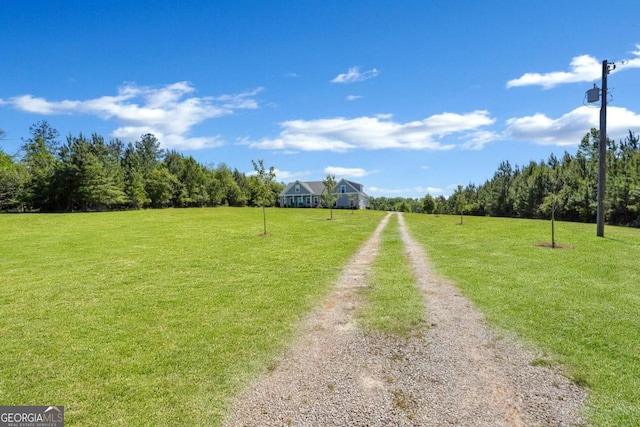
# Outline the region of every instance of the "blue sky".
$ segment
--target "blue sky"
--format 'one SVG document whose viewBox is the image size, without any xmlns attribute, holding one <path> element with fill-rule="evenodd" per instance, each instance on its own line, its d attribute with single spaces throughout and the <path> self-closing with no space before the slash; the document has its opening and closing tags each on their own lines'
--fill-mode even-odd
<svg viewBox="0 0 640 427">
<path fill-rule="evenodd" d="M 223 163 L 249 174 L 252 159 L 264 159 L 265 165 L 277 168 L 277 181 L 321 180 L 329 173 L 365 184 L 365 192 L 375 197 L 450 195 L 457 184 L 482 183 L 491 177 L 503 159 L 519 165 L 548 158 L 550 154 L 574 153 L 583 135 L 598 124 L 599 106 L 585 105 L 585 91 L 600 83 L 601 63 L 605 58 L 617 66 L 609 76 L 608 136 L 620 140 L 631 130 L 640 134 L 640 4 L 637 0 L 601 1 L 580 0 L 546 1 L 356 1 L 247 1 L 67 1 L 3 0 L 0 4 L 0 127 L 6 134 L 0 146 L 6 153 L 16 154 L 32 123 L 46 119 L 62 136 L 98 133 L 109 139 L 135 141 L 142 133 L 153 132 L 167 149 L 175 149 L 207 165 Z"/>
</svg>

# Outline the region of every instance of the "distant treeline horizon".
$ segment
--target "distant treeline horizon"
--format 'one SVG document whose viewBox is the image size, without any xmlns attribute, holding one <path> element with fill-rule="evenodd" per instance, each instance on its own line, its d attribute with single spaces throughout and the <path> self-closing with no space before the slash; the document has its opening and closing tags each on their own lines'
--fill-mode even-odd
<svg viewBox="0 0 640 427">
<path fill-rule="evenodd" d="M 372 209 L 395 210 L 441 214 L 461 214 L 481 216 L 545 219 L 550 218 L 553 209 L 557 220 L 592 223 L 596 221 L 599 148 L 599 131 L 594 128 L 583 137 L 575 155 L 565 152 L 561 159 L 552 154 L 547 160 L 532 161 L 525 166 L 513 166 L 507 161 L 501 162 L 493 176 L 481 185 L 471 183 L 464 187 L 460 185 L 450 197 L 427 195 L 422 199 L 378 198 L 371 202 Z M 628 136 L 618 142 L 607 138 L 605 217 L 607 224 L 640 227 L 640 143 L 637 135 L 630 130 Z"/>
<path fill-rule="evenodd" d="M 22 157 L 16 161 L 0 149 L 0 211 L 25 212 L 65 212 L 177 207 L 258 206 L 259 184 L 255 176 L 248 176 L 220 162 L 217 166 L 205 166 L 199 163 L 191 156 L 187 157 L 180 153 L 161 149 L 159 140 L 152 134 L 143 134 L 137 142 L 125 144 L 117 138 L 108 142 L 101 136 L 94 133 L 90 137 L 69 135 L 64 145 L 58 141 L 59 133 L 44 120 L 30 127 L 30 136 L 21 147 Z M 271 182 L 275 199 L 285 186 L 276 182 Z"/>
<path fill-rule="evenodd" d="M 0 149 L 0 212 L 73 212 L 175 207 L 258 206 L 258 185 L 256 177 L 247 175 L 220 162 L 217 166 L 205 166 L 175 150 L 167 151 L 160 148 L 160 141 L 152 134 L 145 134 L 133 143 L 125 144 L 117 139 L 107 141 L 95 132 L 90 137 L 69 135 L 63 145 L 58 141 L 59 133 L 45 121 L 40 121 L 29 128 L 30 135 L 21 147 L 21 157 L 10 156 Z M 597 181 L 599 134 L 598 129 L 591 129 L 583 138 L 575 155 L 565 152 L 561 159 L 552 154 L 548 159 L 512 167 L 508 160 L 501 162 L 493 176 L 480 186 L 474 183 L 458 187 L 450 197 L 427 194 L 422 198 L 370 197 L 370 208 L 378 210 L 541 219 L 549 218 L 553 209 L 557 220 L 595 222 L 597 209 Z M 605 207 L 606 222 L 613 225 L 640 226 L 640 144 L 637 136 L 630 130 L 628 136 L 618 142 L 607 139 L 607 173 Z M 272 204 L 276 204 L 284 183 L 273 180 L 272 185 Z"/>
</svg>

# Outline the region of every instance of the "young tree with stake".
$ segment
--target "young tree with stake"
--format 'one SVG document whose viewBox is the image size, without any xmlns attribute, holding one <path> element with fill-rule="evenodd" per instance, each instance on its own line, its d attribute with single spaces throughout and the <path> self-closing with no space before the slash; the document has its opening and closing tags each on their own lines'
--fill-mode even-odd
<svg viewBox="0 0 640 427">
<path fill-rule="evenodd" d="M 332 211 L 333 205 L 337 197 L 333 191 L 337 184 L 337 182 L 334 175 L 328 174 L 323 181 L 323 183 L 326 188 L 326 190 L 322 197 L 325 204 L 330 210 L 330 220 L 333 220 Z"/>
<path fill-rule="evenodd" d="M 460 215 L 460 225 L 464 224 L 463 223 L 463 216 L 464 212 L 467 208 L 467 203 L 465 195 L 463 191 L 462 185 L 458 185 L 457 189 L 455 193 L 455 205 L 456 209 Z"/>
<path fill-rule="evenodd" d="M 355 210 L 358 199 L 356 195 L 354 194 L 353 194 L 349 196 L 349 198 L 351 211 L 352 215 L 354 211 Z"/>
<path fill-rule="evenodd" d="M 263 217 L 263 222 L 264 230 L 263 235 L 267 235 L 266 216 L 266 211 L 265 206 L 273 204 L 273 194 L 271 184 L 276 176 L 273 165 L 267 171 L 261 158 L 257 163 L 252 160 L 253 167 L 256 173 L 258 184 L 257 200 L 259 205 L 262 207 Z"/>
</svg>

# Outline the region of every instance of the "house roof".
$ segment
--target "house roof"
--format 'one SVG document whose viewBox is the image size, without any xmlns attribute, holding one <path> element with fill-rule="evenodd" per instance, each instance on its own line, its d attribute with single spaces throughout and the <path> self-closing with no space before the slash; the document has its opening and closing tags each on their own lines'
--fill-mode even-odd
<svg viewBox="0 0 640 427">
<path fill-rule="evenodd" d="M 351 186 L 352 188 L 363 195 L 369 197 L 364 193 L 363 188 L 364 187 L 362 184 L 351 181 L 344 179 L 342 179 L 338 184 L 341 182 L 344 182 Z"/>
<path fill-rule="evenodd" d="M 318 181 L 304 182 L 298 180 L 293 182 L 288 183 L 280 194 L 282 196 L 288 194 L 295 185 L 298 184 L 302 186 L 308 193 L 315 196 L 319 196 L 324 193 L 326 188 L 322 182 Z"/>
<path fill-rule="evenodd" d="M 293 182 L 288 183 L 280 194 L 282 196 L 286 195 L 293 188 L 296 183 L 302 186 L 312 195 L 316 196 L 320 196 L 326 191 L 326 187 L 322 181 L 311 181 L 305 182 L 297 180 Z M 363 185 L 349 180 L 342 179 L 336 183 L 336 187 L 341 184 L 344 183 L 351 187 L 354 190 L 362 195 L 362 196 L 369 197 L 363 190 Z"/>
<path fill-rule="evenodd" d="M 319 181 L 313 181 L 311 182 L 307 182 L 303 184 L 305 184 L 309 187 L 310 191 L 314 194 L 320 195 L 324 193 L 326 189 L 326 188 L 323 182 Z"/>
</svg>

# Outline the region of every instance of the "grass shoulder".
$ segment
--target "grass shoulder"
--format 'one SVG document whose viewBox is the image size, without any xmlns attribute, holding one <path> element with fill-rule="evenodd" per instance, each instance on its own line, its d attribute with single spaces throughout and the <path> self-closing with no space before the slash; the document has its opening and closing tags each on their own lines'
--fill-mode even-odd
<svg viewBox="0 0 640 427">
<path fill-rule="evenodd" d="M 371 268 L 367 288 L 362 289 L 367 304 L 358 314 L 358 320 L 364 328 L 373 331 L 405 337 L 424 332 L 426 325 L 424 300 L 416 286 L 414 276 L 399 232 L 397 216 L 393 215 L 381 236 L 381 244 L 378 256 Z"/>
</svg>

